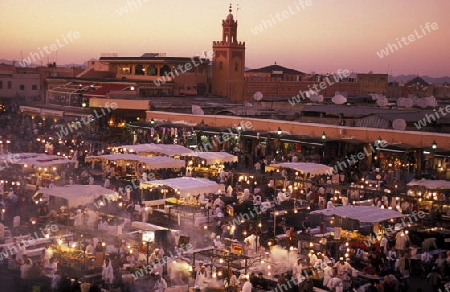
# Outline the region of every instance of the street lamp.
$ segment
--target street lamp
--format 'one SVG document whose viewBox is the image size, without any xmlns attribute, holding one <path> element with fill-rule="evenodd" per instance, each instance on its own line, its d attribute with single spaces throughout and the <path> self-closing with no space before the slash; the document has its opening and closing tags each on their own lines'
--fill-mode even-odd
<svg viewBox="0 0 450 292">
<path fill-rule="evenodd" d="M 321 136 L 322 142 L 322 158 L 324 161 L 325 157 L 325 142 L 327 137 L 324 131 L 323 132 Z"/>
<path fill-rule="evenodd" d="M 431 145 L 432 150 L 433 149 L 437 149 L 437 144 L 434 140 L 432 144 Z"/>
<path fill-rule="evenodd" d="M 282 132 L 281 128 L 279 126 L 277 132 L 278 136 L 281 136 Z"/>
<path fill-rule="evenodd" d="M 379 147 L 380 143 L 381 145 L 382 139 L 379 135 L 379 138 L 377 140 L 377 144 Z"/>
<path fill-rule="evenodd" d="M 153 126 L 155 122 L 155 120 L 153 118 L 150 120 L 150 124 Z"/>
<path fill-rule="evenodd" d="M 242 126 L 239 124 L 237 128 L 238 132 L 240 133 L 242 129 Z"/>
</svg>

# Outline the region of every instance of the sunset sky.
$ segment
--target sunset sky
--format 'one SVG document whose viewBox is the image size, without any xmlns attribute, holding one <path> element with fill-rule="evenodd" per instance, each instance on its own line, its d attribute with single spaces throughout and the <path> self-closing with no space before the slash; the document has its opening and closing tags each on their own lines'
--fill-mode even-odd
<svg viewBox="0 0 450 292">
<path fill-rule="evenodd" d="M 257 68 L 275 63 L 309 73 L 313 71 L 318 73 L 335 72 L 339 69 L 365 73 L 372 71 L 376 73 L 429 75 L 435 77 L 450 75 L 450 0 L 444 0 L 362 0 L 311 0 L 311 5 L 302 7 L 298 0 L 242 0 L 237 2 L 241 9 L 236 13 L 236 1 L 233 2 L 234 17 L 238 19 L 238 40 L 246 42 L 246 67 Z M 163 52 L 170 56 L 190 57 L 202 52 L 212 50 L 212 41 L 221 39 L 221 21 L 227 16 L 229 1 L 219 0 L 166 0 L 162 1 L 150 0 L 0 0 L 0 59 L 18 60 L 39 52 L 38 48 L 59 43 L 65 44 L 57 50 L 57 64 L 75 63 L 80 64 L 92 58 L 99 58 L 101 53 L 117 53 L 121 56 L 139 56 L 146 52 Z M 421 37 L 400 48 L 396 40 L 416 33 Z M 398 49 L 381 58 L 376 54 L 389 44 L 397 44 Z M 422 31 L 427 23 L 436 22 L 438 27 L 425 35 Z M 56 57 L 55 53 L 48 54 L 42 53 L 46 56 L 34 63 L 53 61 Z M 66 37 L 69 32 L 79 32 L 80 38 L 71 40 Z M 275 17 L 284 11 L 287 16 L 281 21 Z M 264 29 L 263 20 L 270 21 L 273 26 Z M 263 30 L 256 34 L 252 31 L 261 24 Z"/>
</svg>

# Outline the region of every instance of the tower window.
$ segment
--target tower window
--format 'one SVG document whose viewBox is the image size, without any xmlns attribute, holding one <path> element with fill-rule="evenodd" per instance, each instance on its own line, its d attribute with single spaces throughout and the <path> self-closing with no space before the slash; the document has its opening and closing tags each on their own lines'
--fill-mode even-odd
<svg viewBox="0 0 450 292">
<path fill-rule="evenodd" d="M 163 75 L 167 73 L 168 75 L 171 71 L 170 67 L 167 65 L 163 65 L 163 66 L 160 70 L 160 76 L 165 76 Z"/>
<path fill-rule="evenodd" d="M 219 63 L 219 70 L 223 70 L 223 63 L 221 60 Z"/>
<path fill-rule="evenodd" d="M 235 71 L 238 71 L 239 66 L 237 62 L 236 61 L 234 68 Z"/>
<path fill-rule="evenodd" d="M 147 71 L 147 75 L 152 76 L 156 76 L 157 72 L 156 67 L 155 65 L 150 65 L 149 67 L 148 65 Z"/>
<path fill-rule="evenodd" d="M 146 70 L 144 69 L 143 65 L 136 65 L 135 70 L 135 75 L 145 75 L 144 71 Z"/>
</svg>

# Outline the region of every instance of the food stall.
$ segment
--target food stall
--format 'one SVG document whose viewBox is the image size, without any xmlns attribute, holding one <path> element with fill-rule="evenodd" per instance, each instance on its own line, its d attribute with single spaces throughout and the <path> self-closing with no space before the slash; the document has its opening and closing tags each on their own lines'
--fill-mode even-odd
<svg viewBox="0 0 450 292">
<path fill-rule="evenodd" d="M 431 228 L 422 228 L 417 230 L 417 236 L 422 240 L 429 238 L 436 238 L 437 245 L 447 248 L 450 248 L 450 229 L 448 228 L 450 225 L 450 181 L 440 180 L 430 180 L 422 179 L 420 180 L 413 180 L 407 184 L 407 199 L 411 198 L 417 205 L 417 209 L 422 211 L 425 213 Z"/>
<path fill-rule="evenodd" d="M 56 219 L 58 223 L 65 225 L 69 225 L 70 209 L 73 209 L 92 204 L 98 209 L 110 203 L 118 200 L 119 194 L 112 190 L 96 185 L 70 185 L 66 186 L 57 186 L 49 188 L 44 188 L 39 190 L 33 195 L 32 200 L 36 205 L 47 205 L 49 210 L 58 210 Z"/>
<path fill-rule="evenodd" d="M 47 203 L 50 208 L 58 208 L 62 206 L 70 208 L 77 208 L 80 206 L 85 206 L 94 202 L 101 197 L 109 202 L 116 201 L 120 195 L 116 192 L 98 185 L 68 185 L 66 186 L 57 186 L 50 188 L 46 188 L 38 190 L 33 197 L 33 200 L 36 204 Z"/>
<path fill-rule="evenodd" d="M 114 164 L 114 172 L 116 177 L 126 180 L 135 180 L 140 172 L 146 170 L 164 169 L 172 168 L 179 169 L 185 166 L 185 161 L 165 156 L 143 156 L 132 154 L 107 154 L 109 155 L 92 156 L 86 157 L 85 161 L 88 162 L 102 161 L 102 170 L 105 171 L 106 165 L 109 164 Z"/>
<path fill-rule="evenodd" d="M 179 206 L 191 206 L 200 209 L 202 205 L 206 204 L 208 194 L 224 193 L 224 185 L 215 182 L 207 179 L 188 177 L 181 177 L 163 180 L 155 180 L 140 184 L 142 200 L 147 207 L 158 206 L 165 205 L 164 212 L 170 217 L 170 210 L 174 208 L 179 211 L 180 210 Z M 194 225 L 198 225 L 207 221 L 209 221 L 207 216 L 205 216 L 205 212 L 186 212 L 186 207 L 183 212 L 178 212 L 178 221 L 180 221 L 180 216 L 186 216 L 190 218 L 194 218 Z M 162 210 L 154 210 L 158 212 Z M 196 214 L 200 216 L 195 216 Z"/>
<path fill-rule="evenodd" d="M 87 274 L 91 274 L 101 272 L 101 268 L 97 263 L 97 256 L 91 255 L 93 254 L 88 254 L 84 251 L 80 249 L 76 248 L 77 245 L 73 243 L 72 246 L 65 245 L 64 246 L 60 240 L 57 244 L 51 246 L 53 253 L 53 258 L 58 261 L 58 267 L 61 271 L 70 275 L 73 277 L 81 277 Z M 101 258 L 102 262 L 103 262 L 103 257 Z"/>
<path fill-rule="evenodd" d="M 162 155 L 172 157 L 192 156 L 193 152 L 192 150 L 183 146 L 174 144 L 165 144 L 145 143 L 147 144 L 125 145 L 118 146 L 111 148 L 112 152 L 117 153 L 135 153 L 142 156 L 153 155 Z"/>
<path fill-rule="evenodd" d="M 441 219 L 449 221 L 450 219 L 450 181 L 440 180 L 430 180 L 423 179 L 419 180 L 413 180 L 407 184 L 407 196 L 413 198 L 418 203 L 418 207 L 428 213 L 434 209 L 435 213 L 438 212 L 442 215 Z"/>
<path fill-rule="evenodd" d="M 390 225 L 396 225 L 393 221 L 397 218 L 403 218 L 405 215 L 397 211 L 371 206 L 364 206 L 348 205 L 331 208 L 318 210 L 311 212 L 311 214 L 319 214 L 325 217 L 323 221 L 334 227 L 334 231 L 329 234 L 324 234 L 324 237 L 328 237 L 332 239 L 341 239 L 347 242 L 349 247 L 367 249 L 370 244 L 378 248 L 379 248 L 379 241 L 383 234 L 391 233 L 379 223 L 389 221 Z M 376 234 L 378 238 L 373 238 L 371 234 Z M 348 257 L 348 253 L 344 254 Z"/>
<path fill-rule="evenodd" d="M 19 171 L 26 175 L 25 178 L 27 182 L 26 188 L 32 190 L 36 190 L 36 184 L 38 183 L 42 186 L 48 186 L 52 181 L 56 181 L 60 179 L 59 174 L 62 168 L 64 168 L 70 164 L 74 164 L 78 161 L 69 159 L 70 158 L 54 155 L 50 155 L 39 153 L 17 153 L 13 155 L 13 159 L 10 157 L 8 161 L 20 168 Z M 8 155 L 2 155 L 6 157 Z"/>
<path fill-rule="evenodd" d="M 225 167 L 225 164 L 229 163 L 233 163 L 238 161 L 238 157 L 229 153 L 225 152 L 194 152 L 193 156 L 189 162 L 188 161 L 187 174 L 190 176 L 193 172 L 197 176 L 213 176 L 226 175 L 226 173 L 222 173 Z"/>
<path fill-rule="evenodd" d="M 328 174 L 329 175 L 333 174 L 333 168 L 329 166 L 322 164 L 315 163 L 299 162 L 286 162 L 282 163 L 279 163 L 273 164 L 266 166 L 266 172 L 269 171 L 276 169 L 283 168 L 288 168 L 298 172 L 300 173 L 297 175 L 302 175 L 306 176 L 307 174 L 314 175 Z"/>
<path fill-rule="evenodd" d="M 311 186 L 310 178 L 311 180 L 313 176 L 327 175 L 331 176 L 333 173 L 333 168 L 329 166 L 323 164 L 302 162 L 286 162 L 282 163 L 277 163 L 266 166 L 265 169 L 266 172 L 271 172 L 273 171 L 280 172 L 281 169 L 287 169 L 290 171 L 286 171 L 286 175 L 282 181 L 275 181 L 269 186 L 275 189 L 287 190 L 291 193 L 296 190 L 305 190 Z M 289 174 L 289 172 L 293 174 Z"/>
</svg>

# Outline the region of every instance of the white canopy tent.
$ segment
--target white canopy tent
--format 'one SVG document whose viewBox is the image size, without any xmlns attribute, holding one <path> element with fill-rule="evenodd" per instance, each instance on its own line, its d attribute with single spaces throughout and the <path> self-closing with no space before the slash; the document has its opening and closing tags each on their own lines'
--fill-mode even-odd
<svg viewBox="0 0 450 292">
<path fill-rule="evenodd" d="M 44 168 L 58 165 L 62 164 L 75 163 L 75 160 L 71 160 L 66 157 L 59 156 L 55 155 L 49 155 L 41 153 L 12 153 L 8 154 L 0 155 L 0 160 L 5 161 L 9 164 L 14 164 L 33 167 L 39 167 Z"/>
<path fill-rule="evenodd" d="M 283 162 L 285 163 L 280 163 L 272 164 L 266 167 L 266 171 L 270 171 L 272 167 L 273 168 L 289 168 L 299 172 L 305 173 L 309 173 L 312 175 L 319 175 L 323 174 L 332 175 L 333 173 L 333 168 L 329 166 L 321 164 L 314 163 L 296 162 Z"/>
<path fill-rule="evenodd" d="M 373 206 L 360 206 L 348 205 L 346 206 L 341 206 L 328 209 L 324 209 L 318 210 L 311 212 L 311 214 L 322 214 L 326 216 L 338 216 L 344 218 L 348 218 L 357 220 L 364 223 L 378 223 L 390 219 L 404 217 L 405 215 L 397 211 L 387 209 L 383 209 Z"/>
<path fill-rule="evenodd" d="M 181 197 L 184 197 L 192 195 L 197 195 L 203 193 L 215 193 L 220 192 L 224 193 L 224 185 L 218 184 L 216 182 L 206 179 L 201 178 L 185 177 L 178 177 L 180 178 L 175 178 L 163 180 L 156 180 L 145 183 L 140 183 L 140 188 L 147 188 L 153 186 L 167 186 L 178 191 Z"/>
<path fill-rule="evenodd" d="M 238 157 L 234 155 L 230 154 L 226 152 L 194 152 L 194 154 L 193 155 L 203 159 L 206 161 L 206 165 L 222 164 L 226 162 L 233 163 L 231 162 L 236 162 L 238 161 Z"/>
<path fill-rule="evenodd" d="M 36 194 L 43 194 L 42 199 L 47 202 L 51 196 L 64 199 L 67 201 L 67 205 L 69 208 L 81 206 L 84 206 L 93 202 L 100 197 L 103 197 L 110 201 L 116 201 L 120 195 L 118 193 L 112 190 L 96 185 L 68 185 L 66 186 L 56 187 L 40 189 Z"/>
<path fill-rule="evenodd" d="M 192 156 L 194 152 L 190 149 L 180 145 L 170 144 L 162 144 L 146 143 L 148 144 L 125 145 L 117 146 L 112 149 L 116 152 L 120 149 L 127 153 L 127 152 L 136 153 L 140 155 L 150 154 L 150 153 L 154 154 L 170 156 Z"/>
<path fill-rule="evenodd" d="M 86 157 L 85 161 L 87 162 L 99 160 L 112 161 L 123 161 L 128 162 L 141 163 L 146 165 L 146 169 L 176 168 L 180 168 L 186 166 L 184 161 L 165 156 L 142 156 L 131 154 L 107 154 L 109 155 L 92 156 Z"/>
<path fill-rule="evenodd" d="M 442 180 L 430 180 L 422 179 L 420 180 L 413 180 L 407 184 L 407 186 L 412 187 L 416 186 L 419 187 L 424 187 L 429 190 L 450 190 L 450 181 Z"/>
</svg>

